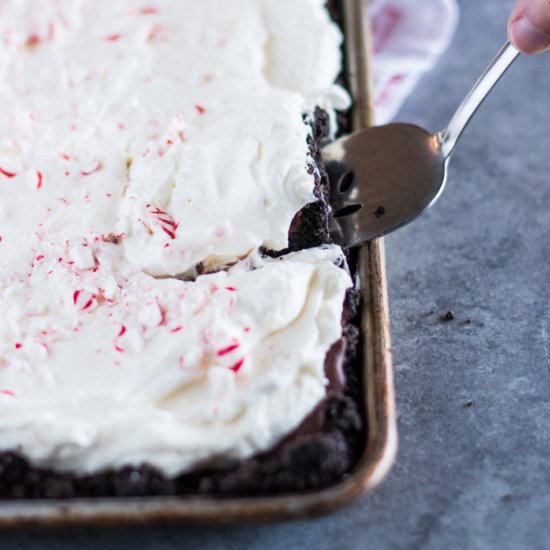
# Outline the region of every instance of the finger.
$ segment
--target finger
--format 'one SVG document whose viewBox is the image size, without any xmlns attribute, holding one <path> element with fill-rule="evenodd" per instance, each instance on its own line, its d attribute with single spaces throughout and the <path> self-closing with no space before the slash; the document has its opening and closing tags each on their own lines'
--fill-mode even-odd
<svg viewBox="0 0 550 550">
<path fill-rule="evenodd" d="M 524 53 L 538 53 L 550 48 L 550 0 L 518 0 L 516 5 L 511 14 L 508 27 L 508 32 L 510 40 L 518 49 Z"/>
</svg>

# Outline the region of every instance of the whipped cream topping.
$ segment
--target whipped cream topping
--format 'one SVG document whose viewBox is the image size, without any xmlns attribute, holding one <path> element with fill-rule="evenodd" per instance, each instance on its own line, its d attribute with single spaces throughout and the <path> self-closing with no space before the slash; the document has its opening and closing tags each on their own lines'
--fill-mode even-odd
<svg viewBox="0 0 550 550">
<path fill-rule="evenodd" d="M 0 353 L 6 366 L 0 372 L 0 440 L 4 448 L 20 448 L 36 465 L 66 470 L 86 472 L 148 461 L 170 475 L 195 467 L 220 464 L 268 449 L 304 418 L 325 395 L 324 359 L 330 345 L 339 338 L 343 294 L 350 283 L 346 271 L 334 265 L 341 253 L 335 248 L 301 251 L 280 261 L 251 258 L 228 271 L 205 275 L 190 283 L 174 279 L 155 279 L 121 262 L 116 244 L 91 249 L 99 261 L 99 269 L 81 272 L 49 256 L 35 264 L 34 282 L 6 285 L 0 295 L 0 306 L 6 314 L 0 321 Z M 76 283 L 83 288 L 71 292 Z"/>
<path fill-rule="evenodd" d="M 340 333 L 340 314 L 349 276 L 333 264 L 341 261 L 337 248 L 306 251 L 275 261 L 259 259 L 258 248 L 284 249 L 291 219 L 314 195 L 304 118 L 317 104 L 330 111 L 349 106 L 347 94 L 333 83 L 340 67 L 340 35 L 319 0 L 178 0 L 95 2 L 88 0 L 55 0 L 31 3 L 12 0 L 0 3 L 0 391 L 0 446 L 20 449 L 39 466 L 87 472 L 127 464 L 151 463 L 169 474 L 247 456 L 266 449 L 299 424 L 324 394 L 323 358 Z M 200 262 L 214 269 L 233 264 L 231 269 L 185 281 L 173 275 L 193 273 Z"/>
</svg>

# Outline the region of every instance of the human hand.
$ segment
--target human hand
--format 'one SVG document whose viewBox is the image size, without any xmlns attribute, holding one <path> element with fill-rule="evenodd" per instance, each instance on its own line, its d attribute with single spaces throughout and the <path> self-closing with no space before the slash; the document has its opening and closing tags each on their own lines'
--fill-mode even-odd
<svg viewBox="0 0 550 550">
<path fill-rule="evenodd" d="M 516 5 L 512 12 L 509 20 L 508 31 L 510 40 L 516 48 L 525 53 L 538 53 L 550 48 L 550 0 L 518 0 Z"/>
</svg>

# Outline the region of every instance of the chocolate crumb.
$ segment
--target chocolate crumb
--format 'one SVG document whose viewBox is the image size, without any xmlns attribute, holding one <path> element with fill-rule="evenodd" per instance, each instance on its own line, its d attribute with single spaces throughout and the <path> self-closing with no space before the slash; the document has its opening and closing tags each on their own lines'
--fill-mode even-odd
<svg viewBox="0 0 550 550">
<path fill-rule="evenodd" d="M 374 213 L 377 218 L 379 218 L 383 216 L 386 212 L 386 210 L 383 206 L 379 206 L 375 211 Z"/>
<path fill-rule="evenodd" d="M 117 245 L 121 241 L 120 236 L 111 233 L 104 237 L 104 241 L 107 242 Z"/>
<path fill-rule="evenodd" d="M 451 310 L 449 310 L 445 315 L 441 317 L 441 320 L 444 321 L 449 322 L 455 320 L 455 316 L 453 311 Z"/>
</svg>

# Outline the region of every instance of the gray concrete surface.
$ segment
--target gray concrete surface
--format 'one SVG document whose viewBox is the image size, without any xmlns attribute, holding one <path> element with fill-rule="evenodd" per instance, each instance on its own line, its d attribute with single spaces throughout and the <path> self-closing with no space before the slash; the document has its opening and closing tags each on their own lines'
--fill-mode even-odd
<svg viewBox="0 0 550 550">
<path fill-rule="evenodd" d="M 387 239 L 400 438 L 398 461 L 383 487 L 343 511 L 319 520 L 288 524 L 231 528 L 180 528 L 85 530 L 39 533 L 0 533 L 1 550 L 121 548 L 170 550 L 178 548 L 224 549 L 282 549 L 293 548 L 338 549 L 550 549 L 550 53 L 544 57 L 520 59 L 472 124 L 452 162 L 449 186 L 437 207 L 418 222 Z M 505 23 L 512 0 L 461 0 L 462 19 L 454 45 L 436 70 L 423 81 L 399 117 L 436 130 L 445 125 L 455 106 L 505 39 Z M 444 323 L 438 317 L 453 309 L 456 321 Z"/>
</svg>

